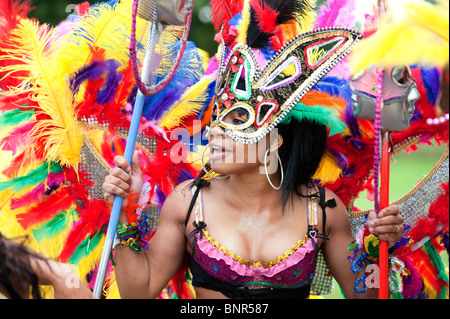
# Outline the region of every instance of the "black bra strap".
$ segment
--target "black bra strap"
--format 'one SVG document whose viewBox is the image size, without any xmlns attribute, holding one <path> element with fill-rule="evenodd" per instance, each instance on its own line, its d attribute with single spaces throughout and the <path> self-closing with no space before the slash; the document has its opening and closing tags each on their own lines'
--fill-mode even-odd
<svg viewBox="0 0 450 319">
<path fill-rule="evenodd" d="M 186 227 L 188 223 L 194 207 L 200 191 L 202 187 L 209 186 L 211 182 L 202 179 L 202 178 L 205 174 L 203 170 L 193 182 L 192 185 L 197 187 L 194 193 L 192 200 L 191 200 L 189 208 L 185 222 L 185 227 Z"/>
<path fill-rule="evenodd" d="M 322 209 L 323 223 L 323 233 L 325 236 L 326 218 L 326 212 L 325 208 L 328 207 L 333 208 L 337 206 L 336 202 L 334 198 L 327 201 L 325 201 L 325 188 L 319 187 L 319 191 L 320 199 L 319 205 L 320 205 Z M 325 238 L 328 239 L 328 238 L 329 237 Z"/>
</svg>

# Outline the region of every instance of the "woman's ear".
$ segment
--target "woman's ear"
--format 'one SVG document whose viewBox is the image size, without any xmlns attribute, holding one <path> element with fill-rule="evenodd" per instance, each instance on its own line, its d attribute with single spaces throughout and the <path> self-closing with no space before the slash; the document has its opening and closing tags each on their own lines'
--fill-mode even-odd
<svg viewBox="0 0 450 319">
<path fill-rule="evenodd" d="M 276 138 L 274 138 L 270 146 L 270 152 L 273 152 L 279 149 L 282 145 L 284 140 L 283 139 L 282 135 L 278 134 L 277 133 Z"/>
</svg>

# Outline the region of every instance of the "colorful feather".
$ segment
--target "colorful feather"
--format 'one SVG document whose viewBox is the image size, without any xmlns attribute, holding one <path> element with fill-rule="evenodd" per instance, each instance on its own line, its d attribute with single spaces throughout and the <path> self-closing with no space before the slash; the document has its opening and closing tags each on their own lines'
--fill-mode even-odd
<svg viewBox="0 0 450 319">
<path fill-rule="evenodd" d="M 317 29 L 337 26 L 347 28 L 351 28 L 355 27 L 356 21 L 356 0 L 331 0 L 324 3 L 319 9 L 316 21 L 314 25 L 314 29 Z"/>
<path fill-rule="evenodd" d="M 379 31 L 360 43 L 353 52 L 351 60 L 352 72 L 355 74 L 361 70 L 365 70 L 375 64 L 381 67 L 389 67 L 401 64 L 409 65 L 418 64 L 426 66 L 436 66 L 443 67 L 449 62 L 449 5 L 448 1 L 438 1 L 438 6 L 425 1 L 415 1 L 413 2 L 404 2 L 404 6 L 401 14 L 395 15 L 401 17 L 394 20 L 394 21 L 382 24 Z"/>
<path fill-rule="evenodd" d="M 11 190 L 17 192 L 22 190 L 27 187 L 33 186 L 42 183 L 46 179 L 49 172 L 56 173 L 61 171 L 61 167 L 56 163 L 49 164 L 45 163 L 44 164 L 34 169 L 30 170 L 27 174 L 5 182 L 0 182 L 0 191 L 2 191 L 9 188 Z"/>
<path fill-rule="evenodd" d="M 17 109 L 15 110 L 8 111 L 2 112 L 0 114 L 0 129 L 4 130 L 5 128 L 13 126 L 17 126 L 23 122 L 28 120 L 35 114 L 34 111 L 22 111 L 21 109 Z"/>
<path fill-rule="evenodd" d="M 161 118 L 158 123 L 159 126 L 165 128 L 169 131 L 176 127 L 178 127 L 183 123 L 183 119 L 194 114 L 198 114 L 204 107 L 204 105 L 208 98 L 207 89 L 212 80 L 207 78 L 200 81 L 196 84 L 187 89 L 179 101 L 175 103 L 173 107 L 166 112 L 164 114 Z"/>
<path fill-rule="evenodd" d="M 45 141 L 43 151 L 48 161 L 58 161 L 64 166 L 70 166 L 78 168 L 82 143 L 82 133 L 80 127 L 76 124 L 75 108 L 72 94 L 66 83 L 58 80 L 57 75 L 58 66 L 53 59 L 54 53 L 50 41 L 52 33 L 46 26 L 40 26 L 35 22 L 23 19 L 19 26 L 12 33 L 11 42 L 18 44 L 15 48 L 8 50 L 9 57 L 24 64 L 10 66 L 5 68 L 10 73 L 18 68 L 33 74 L 30 88 L 23 90 L 32 94 L 32 99 L 39 104 L 36 115 L 42 119 L 36 123 L 32 134 Z"/>
<path fill-rule="evenodd" d="M 241 44 L 242 44 L 246 43 L 247 39 L 247 32 L 250 24 L 251 10 L 250 4 L 250 0 L 244 0 L 242 12 L 242 16 L 236 29 L 238 35 L 236 39 L 236 43 Z"/>
<path fill-rule="evenodd" d="M 211 12 L 212 22 L 217 32 L 222 25 L 226 24 L 230 20 L 237 14 L 241 12 L 243 5 L 243 0 L 211 0 L 211 6 L 212 14 Z"/>
<path fill-rule="evenodd" d="M 82 17 L 74 31 L 61 38 L 60 61 L 59 70 L 61 76 L 74 73 L 89 64 L 93 55 L 92 48 L 100 48 L 105 50 L 105 60 L 113 59 L 117 60 L 122 64 L 126 64 L 129 59 L 129 37 L 131 33 L 131 25 L 130 23 L 132 0 L 125 0 L 123 1 L 113 1 L 101 3 L 91 7 L 88 14 Z M 138 33 L 141 24 L 138 24 Z M 71 54 L 64 54 L 69 51 Z"/>
<path fill-rule="evenodd" d="M 31 143 L 30 139 L 31 135 L 31 132 L 34 127 L 35 123 L 30 121 L 30 123 L 26 123 L 22 125 L 18 125 L 16 128 L 12 129 L 8 136 L 4 137 L 0 142 L 0 146 L 3 150 L 8 151 L 12 151 L 15 155 L 19 149 L 21 149 L 25 145 Z"/>
<path fill-rule="evenodd" d="M 61 188 L 56 192 L 50 195 L 45 201 L 40 203 L 35 206 L 30 208 L 25 212 L 17 215 L 17 219 L 20 225 L 26 230 L 32 225 L 39 223 L 45 222 L 52 218 L 59 212 L 63 210 L 68 210 L 73 204 L 73 199 L 69 196 L 70 192 L 70 188 Z"/>
</svg>

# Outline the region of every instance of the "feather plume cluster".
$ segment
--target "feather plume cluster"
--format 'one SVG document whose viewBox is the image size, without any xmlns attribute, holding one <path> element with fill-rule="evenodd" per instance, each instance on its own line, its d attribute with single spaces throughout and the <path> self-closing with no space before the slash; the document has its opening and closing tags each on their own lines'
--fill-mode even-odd
<svg viewBox="0 0 450 319">
<path fill-rule="evenodd" d="M 27 80 L 27 87 L 22 88 L 22 93 L 30 93 L 30 99 L 39 106 L 35 109 L 36 115 L 40 120 L 34 127 L 34 135 L 43 148 L 43 152 L 49 161 L 59 161 L 64 166 L 69 166 L 77 168 L 80 160 L 79 156 L 82 144 L 82 132 L 76 122 L 75 104 L 72 93 L 65 83 L 60 81 L 57 76 L 59 66 L 55 62 L 55 51 L 51 41 L 53 32 L 45 25 L 41 26 L 36 22 L 28 20 L 22 20 L 16 29 L 12 31 L 9 39 L 11 47 L 1 59 L 6 59 L 17 61 L 19 65 L 11 65 L 4 68 L 7 76 L 14 74 L 18 66 L 20 70 L 27 73 L 30 77 L 19 76 L 19 80 Z"/>
<path fill-rule="evenodd" d="M 268 1 L 258 0 L 250 0 L 251 10 L 251 18 L 249 23 L 248 32 L 246 35 L 246 43 L 253 48 L 266 48 L 270 47 L 274 50 L 278 50 L 288 41 L 292 38 L 289 32 L 285 33 L 283 26 L 293 24 L 301 28 L 306 26 L 308 22 L 308 18 L 312 13 L 312 7 L 309 1 L 290 0 L 288 1 L 272 0 Z"/>
<path fill-rule="evenodd" d="M 0 74 L 9 79 L 14 78 L 18 83 L 13 87 L 5 87 L 6 93 L 0 92 L 0 153 L 2 160 L 0 184 L 1 207 L 0 228 L 5 235 L 11 237 L 29 235 L 29 247 L 46 256 L 75 265 L 81 278 L 91 283 L 100 258 L 110 212 L 108 203 L 93 191 L 102 187 L 103 181 L 98 179 L 98 174 L 105 174 L 114 164 L 114 156 L 123 154 L 130 115 L 137 91 L 128 54 L 132 0 L 102 2 L 85 10 L 81 16 L 53 28 L 28 19 L 22 19 L 1 43 Z M 212 75 L 204 76 L 208 56 L 189 42 L 178 72 L 168 87 L 156 98 L 147 101 L 139 140 L 153 140 L 160 150 L 171 148 L 180 141 L 168 141 L 160 134 L 166 130 L 186 127 L 196 120 L 207 125 L 205 115 L 215 82 Z M 151 183 L 141 198 L 143 207 L 150 203 L 159 208 L 175 185 L 196 175 L 198 169 L 186 161 L 182 164 L 173 163 L 169 154 L 161 150 L 156 157 L 140 144 L 142 165 L 146 177 Z M 184 276 L 186 269 L 184 265 L 172 283 L 172 292 L 180 296 L 191 296 L 191 292 L 186 286 Z M 164 54 L 174 54 L 178 45 L 174 38 L 165 37 Z M 111 267 L 107 275 L 115 278 Z M 138 30 L 143 26 L 142 21 L 138 23 Z"/>
<path fill-rule="evenodd" d="M 438 1 L 438 5 L 434 5 L 426 1 L 404 1 L 402 10 L 393 17 L 393 21 L 383 21 L 378 31 L 360 43 L 355 49 L 351 61 L 352 71 L 355 75 L 359 71 L 367 69 L 375 64 L 381 67 L 389 67 L 401 64 L 408 65 L 412 65 L 416 64 L 431 67 L 435 66 L 444 67 L 448 64 L 449 56 L 449 1 Z"/>
</svg>

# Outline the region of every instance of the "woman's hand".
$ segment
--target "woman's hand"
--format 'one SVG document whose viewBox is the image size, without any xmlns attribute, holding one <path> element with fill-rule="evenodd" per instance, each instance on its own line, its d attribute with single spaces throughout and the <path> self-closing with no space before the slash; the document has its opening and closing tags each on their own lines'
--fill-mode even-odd
<svg viewBox="0 0 450 319">
<path fill-rule="evenodd" d="M 403 221 L 404 223 L 404 218 L 400 214 L 398 206 L 392 205 L 380 211 L 378 216 L 374 211 L 370 212 L 368 216 L 367 225 L 371 233 L 377 235 L 380 240 L 388 242 L 389 248 L 395 245 L 395 244 L 401 237 L 404 230 Z"/>
<path fill-rule="evenodd" d="M 103 186 L 105 197 L 110 203 L 113 203 L 115 194 L 116 195 L 127 198 L 131 191 L 140 194 L 143 186 L 143 175 L 139 163 L 139 156 L 138 151 L 134 151 L 133 157 L 131 165 L 128 162 L 123 156 L 116 156 L 114 160 L 115 161 L 116 167 L 111 170 L 109 175 L 105 179 Z M 128 204 L 125 200 L 123 203 L 123 208 Z"/>
</svg>

